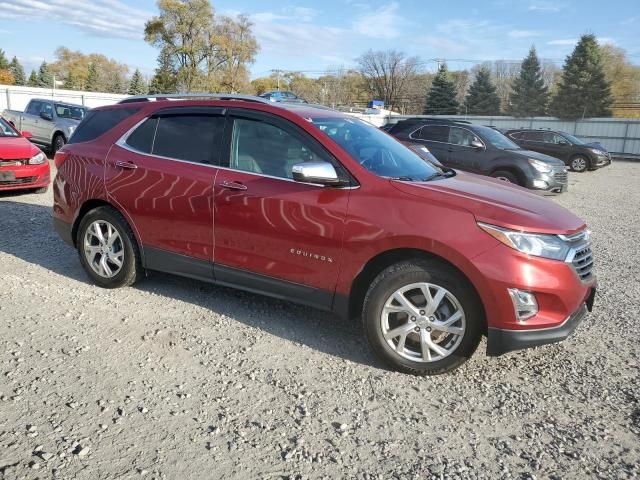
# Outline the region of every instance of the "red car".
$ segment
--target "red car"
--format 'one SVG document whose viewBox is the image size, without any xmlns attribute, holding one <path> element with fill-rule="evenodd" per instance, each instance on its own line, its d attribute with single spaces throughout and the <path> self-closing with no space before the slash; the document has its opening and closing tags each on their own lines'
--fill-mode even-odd
<svg viewBox="0 0 640 480">
<path fill-rule="evenodd" d="M 30 132 L 21 132 L 17 130 L 7 121 L 0 117 L 0 191 L 24 189 L 33 189 L 38 193 L 46 193 L 50 180 L 50 168 L 46 155 L 37 147 L 27 140 L 32 136 Z"/>
<path fill-rule="evenodd" d="M 276 104 L 254 97 L 220 96 L 209 99 L 132 98 L 123 104 L 91 110 L 67 145 L 54 157 L 59 170 L 54 183 L 54 224 L 61 237 L 77 248 L 82 265 L 94 282 L 105 289 L 132 285 L 148 270 L 157 270 L 268 295 L 334 312 L 345 317 L 362 317 L 366 337 L 375 353 L 396 370 L 416 374 L 435 374 L 453 370 L 473 354 L 483 334 L 488 336 L 488 355 L 559 341 L 567 337 L 592 308 L 596 283 L 589 234 L 584 222 L 565 209 L 522 188 L 495 180 L 448 170 L 441 171 L 377 128 L 333 110 L 306 105 Z"/>
</svg>

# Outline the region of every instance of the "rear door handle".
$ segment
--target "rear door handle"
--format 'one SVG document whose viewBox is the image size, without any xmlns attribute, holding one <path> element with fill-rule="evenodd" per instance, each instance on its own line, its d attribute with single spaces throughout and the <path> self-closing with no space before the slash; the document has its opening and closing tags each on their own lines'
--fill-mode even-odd
<svg viewBox="0 0 640 480">
<path fill-rule="evenodd" d="M 124 169 L 136 169 L 138 168 L 137 165 L 132 162 L 126 161 L 116 161 L 115 164 L 117 166 Z"/>
<path fill-rule="evenodd" d="M 220 184 L 221 187 L 230 189 L 239 190 L 247 190 L 247 186 L 239 182 L 222 181 Z"/>
</svg>

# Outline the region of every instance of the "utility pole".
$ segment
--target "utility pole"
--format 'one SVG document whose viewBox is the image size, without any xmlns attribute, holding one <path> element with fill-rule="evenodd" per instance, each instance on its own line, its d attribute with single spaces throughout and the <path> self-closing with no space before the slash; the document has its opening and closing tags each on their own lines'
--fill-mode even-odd
<svg viewBox="0 0 640 480">
<path fill-rule="evenodd" d="M 276 73 L 277 75 L 277 90 L 280 91 L 280 78 L 281 70 L 279 69 L 275 69 L 271 70 L 272 73 Z"/>
</svg>

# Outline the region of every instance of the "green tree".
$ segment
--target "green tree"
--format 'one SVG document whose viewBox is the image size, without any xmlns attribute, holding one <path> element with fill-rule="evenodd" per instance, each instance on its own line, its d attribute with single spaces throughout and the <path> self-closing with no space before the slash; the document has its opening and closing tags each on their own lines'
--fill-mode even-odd
<svg viewBox="0 0 640 480">
<path fill-rule="evenodd" d="M 66 76 L 62 88 L 72 90 L 76 90 L 80 89 L 80 82 L 73 72 L 69 71 Z"/>
<path fill-rule="evenodd" d="M 87 72 L 87 76 L 84 89 L 87 91 L 98 91 L 98 82 L 99 80 L 97 67 L 95 63 L 91 62 L 88 66 Z"/>
<path fill-rule="evenodd" d="M 130 95 L 145 95 L 148 91 L 146 83 L 143 78 L 142 75 L 138 69 L 136 69 L 133 74 L 131 80 L 129 84 L 128 93 Z"/>
<path fill-rule="evenodd" d="M 582 36 L 571 55 L 567 57 L 563 69 L 562 77 L 555 96 L 552 100 L 551 110 L 553 114 L 561 118 L 573 119 L 588 117 L 604 117 L 612 115 L 610 109 L 612 102 L 611 85 L 605 76 L 600 49 L 595 36 L 591 33 Z"/>
<path fill-rule="evenodd" d="M 519 76 L 514 80 L 512 91 L 510 98 L 509 111 L 510 114 L 517 117 L 538 116 L 542 116 L 546 115 L 549 98 L 549 93 L 544 81 L 543 72 L 534 46 L 532 46 L 527 57 L 522 62 Z"/>
<path fill-rule="evenodd" d="M 22 86 L 26 85 L 27 81 L 24 69 L 18 60 L 16 56 L 14 56 L 10 64 L 9 68 L 14 78 L 14 84 L 17 85 Z"/>
<path fill-rule="evenodd" d="M 475 79 L 470 88 L 465 100 L 465 109 L 467 114 L 476 115 L 500 115 L 500 100 L 495 86 L 491 80 L 491 73 L 487 67 L 481 67 L 477 74 Z"/>
<path fill-rule="evenodd" d="M 36 70 L 32 70 L 27 83 L 29 87 L 30 86 L 33 87 L 37 87 L 38 85 L 38 80 L 37 73 L 34 71 Z"/>
<path fill-rule="evenodd" d="M 0 70 L 7 70 L 10 68 L 10 64 L 3 49 L 0 49 Z"/>
<path fill-rule="evenodd" d="M 155 71 L 155 73 L 149 85 L 149 94 L 175 93 L 177 90 L 177 76 L 171 55 L 167 49 L 162 49 L 158 57 L 158 65 Z"/>
<path fill-rule="evenodd" d="M 10 68 L 10 64 L 7 59 L 4 51 L 0 48 L 0 84 L 7 84 L 11 85 L 15 83 L 15 78 Z"/>
<path fill-rule="evenodd" d="M 459 105 L 456 96 L 457 93 L 455 84 L 449 78 L 446 64 L 443 63 L 439 68 L 437 73 L 433 81 L 427 97 L 424 113 L 431 115 L 453 115 L 457 114 Z"/>
<path fill-rule="evenodd" d="M 38 87 L 50 88 L 53 87 L 53 78 L 48 65 L 47 65 L 46 61 L 43 61 L 39 68 L 37 76 L 37 83 Z"/>
</svg>

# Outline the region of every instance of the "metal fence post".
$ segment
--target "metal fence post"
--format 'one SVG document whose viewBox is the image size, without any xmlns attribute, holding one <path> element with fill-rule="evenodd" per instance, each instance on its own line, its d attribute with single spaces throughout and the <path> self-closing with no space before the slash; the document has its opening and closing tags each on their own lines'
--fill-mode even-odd
<svg viewBox="0 0 640 480">
<path fill-rule="evenodd" d="M 10 97 L 11 97 L 10 93 L 10 89 L 7 87 L 5 90 L 6 94 L 7 108 L 7 110 L 11 110 L 11 102 Z"/>
<path fill-rule="evenodd" d="M 622 147 L 622 153 L 627 153 L 626 150 L 626 146 L 629 129 L 630 121 L 627 121 L 626 124 L 624 137 Z"/>
</svg>

